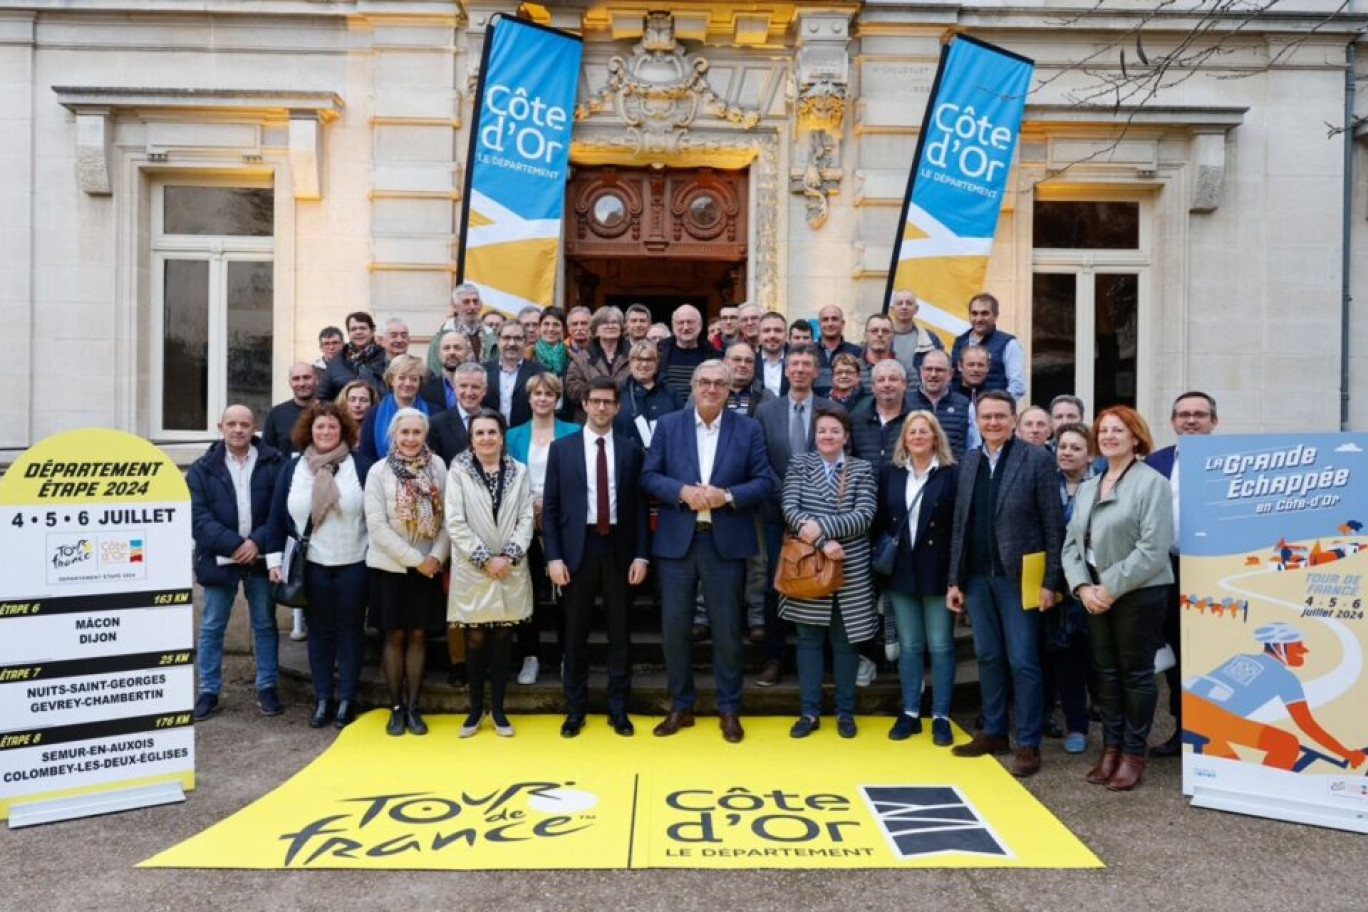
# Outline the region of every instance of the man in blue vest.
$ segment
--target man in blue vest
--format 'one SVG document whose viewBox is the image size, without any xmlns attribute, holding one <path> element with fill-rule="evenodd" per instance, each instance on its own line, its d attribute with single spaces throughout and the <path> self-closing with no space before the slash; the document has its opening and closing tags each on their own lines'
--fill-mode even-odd
<svg viewBox="0 0 1368 912">
<path fill-rule="evenodd" d="M 999 302 L 992 294 L 982 293 L 972 298 L 969 305 L 971 328 L 955 339 L 952 352 L 952 360 L 958 369 L 962 353 L 966 348 L 980 346 L 986 349 L 990 356 L 988 375 L 983 388 L 1005 390 L 1019 400 L 1026 395 L 1024 350 L 1016 336 L 998 330 Z M 962 382 L 957 373 L 956 382 Z"/>
</svg>

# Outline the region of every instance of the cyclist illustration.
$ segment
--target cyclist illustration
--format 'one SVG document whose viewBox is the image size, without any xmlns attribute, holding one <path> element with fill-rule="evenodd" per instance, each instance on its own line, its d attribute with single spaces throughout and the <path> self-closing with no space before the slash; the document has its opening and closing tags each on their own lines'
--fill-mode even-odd
<svg viewBox="0 0 1368 912">
<path fill-rule="evenodd" d="M 1344 759 L 1346 768 L 1353 769 L 1365 764 L 1365 751 L 1346 748 L 1319 724 L 1311 711 L 1301 682 L 1291 669 L 1303 667 L 1309 650 L 1300 631 L 1285 622 L 1274 622 L 1255 629 L 1253 638 L 1264 646 L 1262 653 L 1236 655 L 1211 672 L 1185 681 L 1182 703 L 1185 741 L 1198 743 L 1197 751 L 1209 756 L 1239 759 L 1233 747 L 1237 745 L 1264 751 L 1264 766 L 1291 771 L 1297 769 L 1302 746 L 1295 734 L 1249 718 L 1272 699 L 1281 700 L 1299 729 L 1322 747 Z"/>
</svg>

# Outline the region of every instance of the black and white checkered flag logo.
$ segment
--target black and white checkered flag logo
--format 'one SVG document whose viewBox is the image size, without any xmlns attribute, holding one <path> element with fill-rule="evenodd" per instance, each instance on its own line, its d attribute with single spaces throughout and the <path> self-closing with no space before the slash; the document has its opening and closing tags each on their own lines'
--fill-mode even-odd
<svg viewBox="0 0 1368 912">
<path fill-rule="evenodd" d="M 863 786 L 862 791 L 877 821 L 884 831 L 897 857 L 907 859 L 954 852 L 1011 858 L 1011 853 L 973 806 L 955 786 Z"/>
</svg>

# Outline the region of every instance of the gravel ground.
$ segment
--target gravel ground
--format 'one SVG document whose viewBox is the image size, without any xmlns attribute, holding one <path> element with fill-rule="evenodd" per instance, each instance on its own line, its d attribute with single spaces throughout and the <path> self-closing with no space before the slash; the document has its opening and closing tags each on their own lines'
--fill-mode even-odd
<svg viewBox="0 0 1368 912">
<path fill-rule="evenodd" d="M 186 803 L 0 834 L 0 910 L 299 910 L 554 909 L 559 911 L 616 909 L 721 910 L 922 910 L 1129 909 L 1278 910 L 1293 908 L 1336 910 L 1368 909 L 1368 889 L 1363 874 L 1368 845 L 1363 836 L 1188 808 L 1181 794 L 1177 761 L 1156 761 L 1139 791 L 1122 797 L 1082 783 L 1089 760 L 1064 755 L 1057 741 L 1047 744 L 1045 768 L 1026 785 L 1108 864 L 1097 871 L 996 870 L 793 872 L 778 871 L 440 872 L 233 871 L 139 870 L 133 865 L 234 813 L 294 774 L 329 744 L 333 733 L 309 730 L 304 706 L 290 705 L 282 718 L 262 719 L 253 703 L 250 660 L 235 655 L 226 661 L 224 709 L 198 731 L 198 787 Z"/>
</svg>

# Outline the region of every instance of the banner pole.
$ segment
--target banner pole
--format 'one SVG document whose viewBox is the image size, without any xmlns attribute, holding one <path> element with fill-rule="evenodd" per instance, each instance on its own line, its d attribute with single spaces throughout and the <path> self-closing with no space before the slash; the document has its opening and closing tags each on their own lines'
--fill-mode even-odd
<svg viewBox="0 0 1368 912">
<path fill-rule="evenodd" d="M 471 127 L 467 151 L 461 201 L 462 211 L 458 237 L 458 250 L 456 264 L 456 285 L 463 283 L 465 276 L 465 266 L 475 158 L 479 136 L 480 124 L 491 51 L 493 46 L 495 29 L 504 18 L 503 14 L 496 12 L 491 17 L 490 24 L 486 32 L 481 54 L 480 72 L 470 120 Z"/>
</svg>

